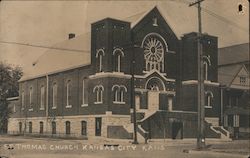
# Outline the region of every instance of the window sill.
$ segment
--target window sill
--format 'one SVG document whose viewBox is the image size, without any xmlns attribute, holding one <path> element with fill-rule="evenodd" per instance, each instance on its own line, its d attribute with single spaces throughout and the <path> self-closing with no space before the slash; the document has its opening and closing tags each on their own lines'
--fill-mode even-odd
<svg viewBox="0 0 250 158">
<path fill-rule="evenodd" d="M 56 109 L 55 105 L 54 107 L 53 105 L 52 109 Z"/>
<path fill-rule="evenodd" d="M 72 105 L 67 105 L 66 108 L 72 108 Z"/>
<path fill-rule="evenodd" d="M 40 108 L 40 110 L 45 110 L 45 108 Z"/>
<path fill-rule="evenodd" d="M 125 104 L 125 102 L 123 102 L 113 101 L 114 104 Z"/>
<path fill-rule="evenodd" d="M 87 107 L 89 105 L 87 104 L 82 104 L 81 107 Z"/>
<path fill-rule="evenodd" d="M 212 109 L 212 106 L 205 106 L 205 108 L 210 109 Z"/>
<path fill-rule="evenodd" d="M 33 108 L 32 108 L 27 111 L 33 111 Z"/>
<path fill-rule="evenodd" d="M 94 102 L 94 104 L 102 104 L 104 102 Z"/>
</svg>

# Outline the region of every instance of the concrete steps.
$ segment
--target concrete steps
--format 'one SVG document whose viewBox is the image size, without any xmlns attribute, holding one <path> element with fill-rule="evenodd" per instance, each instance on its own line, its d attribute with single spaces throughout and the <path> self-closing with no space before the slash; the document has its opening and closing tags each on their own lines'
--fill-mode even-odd
<svg viewBox="0 0 250 158">
<path fill-rule="evenodd" d="M 227 130 L 222 127 L 224 126 L 219 126 L 219 118 L 210 117 L 206 117 L 205 120 L 209 125 L 210 123 L 210 129 L 216 133 L 220 134 L 220 138 L 224 140 L 230 140 L 230 134 L 228 130 L 227 132 Z"/>
<path fill-rule="evenodd" d="M 129 133 L 134 133 L 134 124 L 132 123 L 128 125 L 125 125 L 123 126 L 125 130 L 126 129 Z M 137 133 L 137 138 L 139 142 L 140 143 L 145 142 L 145 138 L 138 132 Z"/>
</svg>

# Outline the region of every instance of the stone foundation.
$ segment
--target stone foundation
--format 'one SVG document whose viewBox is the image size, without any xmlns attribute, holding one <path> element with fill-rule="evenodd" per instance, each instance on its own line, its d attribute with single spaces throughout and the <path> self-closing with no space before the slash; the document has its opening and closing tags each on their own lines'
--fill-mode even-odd
<svg viewBox="0 0 250 158">
<path fill-rule="evenodd" d="M 66 121 L 70 121 L 70 135 L 67 136 L 76 137 L 82 137 L 81 133 L 82 127 L 81 122 L 86 120 L 87 124 L 87 136 L 88 138 L 97 137 L 96 135 L 95 137 L 95 118 L 100 117 L 102 118 L 101 135 L 101 137 L 107 138 L 108 134 L 107 129 L 108 131 L 108 126 L 122 126 L 130 124 L 130 116 L 126 115 L 112 115 L 112 113 L 107 111 L 106 115 L 91 115 L 69 116 L 58 116 L 54 118 L 39 117 L 17 118 L 10 118 L 8 122 L 8 133 L 11 134 L 20 134 L 19 127 L 19 122 L 22 122 L 22 133 L 34 135 L 52 135 L 52 121 L 56 121 L 56 132 L 55 136 L 66 136 Z M 43 134 L 40 134 L 40 122 L 43 122 Z M 29 122 L 32 122 L 32 133 L 29 133 Z M 25 121 L 26 123 L 26 130 L 25 127 Z"/>
</svg>

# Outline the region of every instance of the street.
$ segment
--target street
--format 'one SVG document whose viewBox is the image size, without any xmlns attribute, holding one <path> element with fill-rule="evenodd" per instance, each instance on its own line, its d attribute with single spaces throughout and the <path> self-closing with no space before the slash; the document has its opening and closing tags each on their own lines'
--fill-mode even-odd
<svg viewBox="0 0 250 158">
<path fill-rule="evenodd" d="M 209 148 L 204 151 L 195 151 L 196 143 L 196 139 L 172 140 L 168 139 L 164 141 L 162 140 L 152 140 L 147 144 L 141 143 L 138 145 L 134 145 L 126 141 L 121 141 L 115 140 L 109 141 L 91 140 L 69 140 L 46 138 L 40 138 L 8 136 L 0 136 L 0 154 L 1 158 L 5 156 L 9 158 L 38 158 L 42 157 L 51 158 L 69 158 L 67 157 L 76 158 L 133 158 L 137 157 L 150 158 L 154 157 L 155 158 L 169 157 L 182 158 L 200 158 L 198 157 L 207 158 L 216 157 L 220 158 L 224 157 L 231 158 L 240 158 L 238 157 L 247 158 L 249 155 L 249 144 L 248 140 L 226 141 L 217 140 L 213 139 L 205 141 Z"/>
</svg>

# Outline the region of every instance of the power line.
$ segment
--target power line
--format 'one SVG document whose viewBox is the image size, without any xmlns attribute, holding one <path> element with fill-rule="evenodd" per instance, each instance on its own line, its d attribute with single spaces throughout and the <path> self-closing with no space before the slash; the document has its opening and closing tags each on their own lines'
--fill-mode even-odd
<svg viewBox="0 0 250 158">
<path fill-rule="evenodd" d="M 217 18 L 218 19 L 219 19 L 227 23 L 232 25 L 233 26 L 237 27 L 242 30 L 247 32 L 249 31 L 245 28 L 239 25 L 238 24 L 231 21 L 222 16 L 219 15 L 203 7 L 202 6 L 203 11 L 204 11 L 210 15 L 211 15 Z"/>
<path fill-rule="evenodd" d="M 241 26 L 236 23 L 231 21 L 232 20 L 229 20 L 226 18 L 220 15 L 219 15 L 216 13 L 210 10 L 203 7 L 201 7 L 203 12 L 205 12 L 210 15 L 226 23 L 238 28 L 239 29 L 244 30 L 242 31 L 248 32 L 248 29 L 245 28 Z M 185 0 L 182 2 L 189 5 L 190 3 L 189 1 Z M 197 7 L 196 5 L 195 7 Z"/>
<path fill-rule="evenodd" d="M 85 53 L 89 53 L 90 51 L 85 50 L 71 49 L 63 48 L 53 47 L 40 45 L 30 44 L 17 42 L 1 41 L 0 42 L 0 43 L 11 44 L 26 46 L 40 48 L 49 49 L 60 50 L 65 51 L 78 52 Z"/>
</svg>

